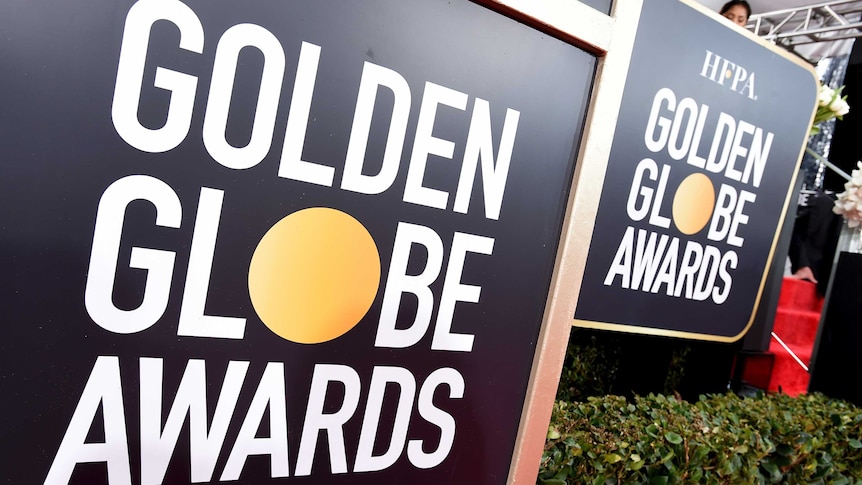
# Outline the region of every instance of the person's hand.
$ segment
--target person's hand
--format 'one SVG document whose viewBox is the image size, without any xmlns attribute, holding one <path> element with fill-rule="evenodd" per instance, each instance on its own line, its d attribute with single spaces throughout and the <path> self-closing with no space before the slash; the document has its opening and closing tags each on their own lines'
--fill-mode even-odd
<svg viewBox="0 0 862 485">
<path fill-rule="evenodd" d="M 807 266 L 800 268 L 790 277 L 797 279 L 809 281 L 816 284 L 818 282 L 813 273 L 810 267 Z"/>
</svg>

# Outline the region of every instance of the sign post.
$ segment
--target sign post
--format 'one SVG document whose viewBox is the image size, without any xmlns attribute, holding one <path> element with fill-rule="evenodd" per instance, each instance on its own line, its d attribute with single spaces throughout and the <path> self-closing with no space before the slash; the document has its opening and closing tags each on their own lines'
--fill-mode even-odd
<svg viewBox="0 0 862 485">
<path fill-rule="evenodd" d="M 554 396 L 564 358 L 569 332 L 561 318 L 578 327 L 729 342 L 741 337 L 752 321 L 766 267 L 773 256 L 774 236 L 791 197 L 789 193 L 815 107 L 816 76 L 811 66 L 727 22 L 693 1 L 629 0 L 613 2 L 612 23 L 603 34 L 580 30 L 607 52 L 600 53 L 599 69 L 577 165 L 558 257 L 557 269 L 536 360 L 513 471 L 516 483 L 533 483 Z M 677 237 L 677 245 L 702 236 L 678 233 L 673 218 L 667 228 L 650 226 L 649 220 L 633 221 L 625 211 L 638 162 L 646 158 L 671 167 L 677 184 L 695 173 L 695 167 L 644 148 L 647 123 L 656 94 L 665 87 L 678 90 L 680 97 L 711 104 L 713 117 L 724 110 L 748 123 L 739 142 L 749 144 L 754 133 L 748 133 L 748 127 L 765 115 L 764 125 L 774 137 L 768 169 L 763 169 L 770 189 L 758 187 L 757 215 L 744 214 L 759 221 L 746 226 L 746 232 L 757 232 L 745 241 L 744 264 L 737 264 L 734 277 L 746 283 L 737 285 L 727 307 L 736 310 L 727 322 L 710 315 L 718 305 L 712 301 L 695 305 L 680 302 L 673 296 L 632 291 L 630 273 L 627 288 L 620 288 L 624 275 L 604 284 L 628 228 L 641 225 L 657 239 Z M 753 108 L 737 90 L 731 93 L 733 73 L 719 67 L 708 89 L 699 76 L 706 58 L 705 44 L 714 44 L 712 52 L 732 49 L 743 67 L 751 64 L 759 97 L 770 100 Z M 569 16 L 550 14 L 548 5 L 510 0 L 502 2 L 527 16 L 535 16 L 534 24 L 567 31 Z M 657 215 L 671 218 L 677 186 L 664 183 L 666 205 Z M 717 172 L 703 171 L 713 188 L 736 184 L 721 180 Z M 789 77 L 760 73 L 775 70 Z M 723 84 L 718 76 L 722 70 L 726 79 Z M 736 89 L 745 86 L 740 76 Z M 625 262 L 625 244 L 620 262 Z M 697 210 L 702 221 L 705 210 Z M 703 327 L 701 317 L 710 322 Z M 697 224 L 689 224 L 690 233 Z"/>
</svg>

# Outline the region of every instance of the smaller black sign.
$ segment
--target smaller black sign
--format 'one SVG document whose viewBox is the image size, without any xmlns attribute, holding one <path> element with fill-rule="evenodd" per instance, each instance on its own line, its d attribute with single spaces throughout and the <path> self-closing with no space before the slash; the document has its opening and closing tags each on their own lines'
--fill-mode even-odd
<svg viewBox="0 0 862 485">
<path fill-rule="evenodd" d="M 575 316 L 575 325 L 589 327 L 733 342 L 743 335 L 753 318 L 766 270 L 771 258 L 815 102 L 817 83 L 812 69 L 757 42 L 743 32 L 705 16 L 695 7 L 673 1 L 647 0 L 643 8 Z"/>
</svg>

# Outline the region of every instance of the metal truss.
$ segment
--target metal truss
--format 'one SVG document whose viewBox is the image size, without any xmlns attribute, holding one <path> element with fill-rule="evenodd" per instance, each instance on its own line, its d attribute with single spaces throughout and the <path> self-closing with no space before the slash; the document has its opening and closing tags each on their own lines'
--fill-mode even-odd
<svg viewBox="0 0 862 485">
<path fill-rule="evenodd" d="M 769 12 L 751 16 L 747 27 L 760 37 L 790 49 L 796 45 L 817 43 L 862 37 L 862 0 L 835 0 L 812 5 Z"/>
</svg>

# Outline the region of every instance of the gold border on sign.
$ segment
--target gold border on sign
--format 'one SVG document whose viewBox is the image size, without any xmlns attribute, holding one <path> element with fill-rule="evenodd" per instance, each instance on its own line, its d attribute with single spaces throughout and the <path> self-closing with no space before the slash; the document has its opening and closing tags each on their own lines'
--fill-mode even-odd
<svg viewBox="0 0 862 485">
<path fill-rule="evenodd" d="M 765 284 L 768 269 L 773 259 L 783 221 L 788 209 L 805 145 L 801 146 L 795 172 L 790 183 L 750 319 L 744 330 L 734 337 L 718 337 L 701 334 L 573 319 L 585 268 L 620 107 L 644 0 L 615 0 L 609 16 L 575 0 L 473 0 L 478 3 L 597 56 L 597 65 L 568 200 L 545 311 L 541 325 L 507 481 L 507 485 L 531 485 L 535 483 L 570 333 L 573 326 L 644 334 L 728 342 L 737 340 L 752 326 Z M 763 40 L 746 30 L 725 25 L 779 56 L 807 70 L 819 85 L 814 69 L 802 60 Z M 729 22 L 718 14 L 691 0 L 678 0 L 719 22 Z M 809 124 L 816 113 L 815 90 Z"/>
</svg>

